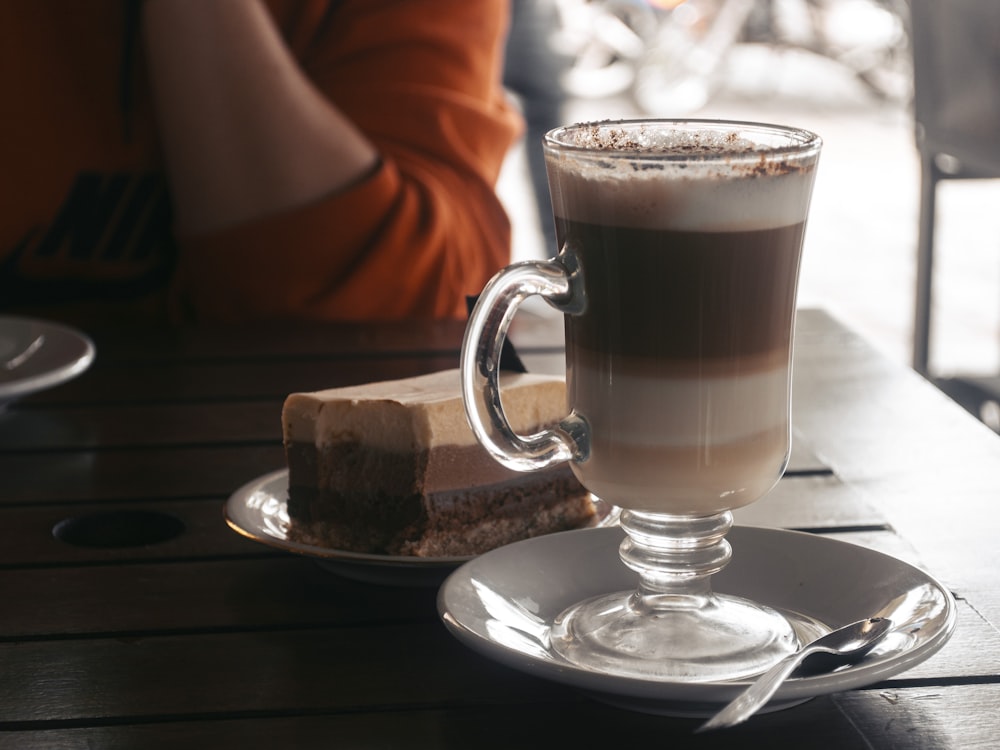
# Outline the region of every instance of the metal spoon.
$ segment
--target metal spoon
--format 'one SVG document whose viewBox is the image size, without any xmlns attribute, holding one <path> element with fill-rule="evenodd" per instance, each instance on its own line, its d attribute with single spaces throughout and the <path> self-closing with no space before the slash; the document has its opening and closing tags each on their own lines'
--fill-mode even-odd
<svg viewBox="0 0 1000 750">
<path fill-rule="evenodd" d="M 43 345 L 45 341 L 44 335 L 38 335 L 25 349 L 15 356 L 10 358 L 6 361 L 1 363 L 4 370 L 11 371 L 21 366 L 37 352 Z"/>
<path fill-rule="evenodd" d="M 852 663 L 870 651 L 891 630 L 892 622 L 888 618 L 875 617 L 864 619 L 839 628 L 811 642 L 798 651 L 782 659 L 760 677 L 748 688 L 695 731 L 699 732 L 733 726 L 746 720 L 767 703 L 781 685 L 808 656 L 821 655 L 827 669 L 844 664 Z"/>
</svg>

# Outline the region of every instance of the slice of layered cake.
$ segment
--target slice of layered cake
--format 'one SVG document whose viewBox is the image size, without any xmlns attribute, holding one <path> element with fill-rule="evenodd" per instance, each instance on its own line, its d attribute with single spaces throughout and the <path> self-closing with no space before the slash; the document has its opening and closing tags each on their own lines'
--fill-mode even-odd
<svg viewBox="0 0 1000 750">
<path fill-rule="evenodd" d="M 337 549 L 371 553 L 428 557 L 473 555 L 519 539 L 584 526 L 595 519 L 594 503 L 566 464 L 533 474 L 510 471 L 494 461 L 476 440 L 465 418 L 458 369 L 424 376 L 287 396 L 282 415 L 285 448 L 289 467 L 289 512 L 292 536 L 299 541 Z M 565 385 L 561 378 L 523 373 L 503 373 L 500 390 L 511 425 L 521 434 L 530 434 L 559 421 L 565 414 Z"/>
</svg>

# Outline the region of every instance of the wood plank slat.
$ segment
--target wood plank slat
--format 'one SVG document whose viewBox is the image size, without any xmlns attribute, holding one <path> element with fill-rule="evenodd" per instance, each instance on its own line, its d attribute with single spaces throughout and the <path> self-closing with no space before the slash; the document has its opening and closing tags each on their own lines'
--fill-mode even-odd
<svg viewBox="0 0 1000 750">
<path fill-rule="evenodd" d="M 415 353 L 430 354 L 459 351 L 466 323 L 459 320 L 413 320 L 361 323 L 339 322 L 297 322 L 293 325 L 281 322 L 256 322 L 252 324 L 203 324 L 142 331 L 141 335 L 127 327 L 95 327 L 87 330 L 95 344 L 98 362 L 120 363 L 257 361 L 295 357 L 329 356 L 370 358 L 383 354 Z"/>
<path fill-rule="evenodd" d="M 736 746 L 820 750 L 868 750 L 872 748 L 828 695 L 776 715 L 757 717 L 753 722 L 724 732 L 693 736 L 697 720 L 632 713 L 574 695 L 562 702 L 481 704 L 456 708 L 429 708 L 391 712 L 370 712 L 273 716 L 241 715 L 197 722 L 188 718 L 86 727 L 31 729 L 0 734 L 0 748 L 12 747 L 21 750 L 58 750 L 97 747 L 106 750 L 175 750 L 180 747 L 212 748 L 216 750 L 258 750 L 322 748 L 383 748 L 507 750 L 514 748 L 562 748 L 571 738 L 586 735 L 582 748 L 619 746 L 626 732 L 628 743 L 650 747 L 732 748 Z M 903 733 L 881 730 L 887 741 L 885 747 L 902 747 Z M 803 743 L 804 732 L 810 737 L 808 744 Z"/>
<path fill-rule="evenodd" d="M 43 503 L 53 504 L 102 502 L 128 500 L 173 499 L 213 496 L 225 497 L 256 477 L 286 466 L 283 448 L 280 443 L 273 445 L 232 447 L 228 446 L 162 447 L 155 450 L 133 449 L 16 454 L 0 454 L 0 475 L 4 478 L 0 493 L 0 506 Z"/>
<path fill-rule="evenodd" d="M 0 627 L 0 641 L 70 639 L 82 636 L 149 633 L 239 631 L 372 625 L 373 629 L 393 623 L 436 620 L 435 588 L 371 586 L 337 576 L 309 559 L 283 555 L 260 559 L 158 562 L 51 569 L 0 571 L 0 592 L 20 603 L 16 609 L 6 612 Z"/>
<path fill-rule="evenodd" d="M 782 478 L 771 492 L 756 502 L 733 511 L 734 518 L 737 524 L 806 530 L 822 530 L 876 528 L 885 528 L 887 523 L 884 515 L 871 503 L 860 494 L 833 475 L 801 475 L 789 474 Z"/>
<path fill-rule="evenodd" d="M 77 408 L 65 407 L 55 410 L 14 410 L 0 419 L 0 452 L 53 451 L 223 444 L 280 443 L 282 439 L 281 414 L 282 400 L 234 403 L 191 403 L 148 405 L 127 404 Z"/>
<path fill-rule="evenodd" d="M 225 558 L 239 556 L 260 556 L 269 553 L 269 549 L 232 531 L 223 519 L 223 501 L 217 497 L 185 501 L 96 503 L 10 507 L 0 507 L 0 570 L 22 567 L 68 567 L 109 563 L 129 563 L 137 561 Z M 58 524 L 71 524 L 82 519 L 111 516 L 110 523 L 115 523 L 114 514 L 133 512 L 145 513 L 181 523 L 181 533 L 163 539 L 150 541 L 150 535 L 142 527 L 137 530 L 136 544 L 129 544 L 129 521 L 127 517 L 120 522 L 124 527 L 105 543 L 95 533 L 85 534 L 83 541 L 58 539 L 54 530 Z M 157 529 L 155 517 L 151 523 L 153 532 Z"/>
<path fill-rule="evenodd" d="M 458 354 L 444 355 L 381 356 L 369 360 L 359 359 L 342 360 L 317 357 L 294 360 L 239 362 L 180 362 L 94 367 L 76 379 L 57 388 L 41 392 L 11 405 L 11 411 L 36 411 L 54 407 L 128 404 L 281 400 L 291 392 L 315 390 L 419 375 L 458 367 Z"/>
<path fill-rule="evenodd" d="M 437 621 L 402 625 L 345 627 L 341 628 L 90 639 L 74 641 L 35 641 L 0 644 L 0 660 L 7 676 L 0 684 L 0 732 L 17 723 L 39 721 L 104 721 L 110 717 L 209 716 L 219 713 L 353 711 L 376 708 L 397 710 L 434 705 L 469 705 L 493 701 L 541 703 L 566 700 L 572 691 L 516 673 L 465 650 Z"/>
<path fill-rule="evenodd" d="M 869 691 L 853 691 L 834 696 L 836 704 L 867 739 L 871 748 L 907 748 L 911 750 L 938 750 L 942 748 L 960 748 L 964 750 L 994 750 L 1000 735 L 1000 713 L 995 709 L 1000 703 L 1000 686 L 995 681 L 987 684 L 963 685 L 937 685 L 900 689 L 892 688 Z"/>
</svg>

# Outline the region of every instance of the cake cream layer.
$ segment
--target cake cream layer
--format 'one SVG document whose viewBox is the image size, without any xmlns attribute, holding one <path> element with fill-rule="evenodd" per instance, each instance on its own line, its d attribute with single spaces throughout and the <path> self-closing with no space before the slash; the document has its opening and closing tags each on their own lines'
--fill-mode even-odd
<svg viewBox="0 0 1000 750">
<path fill-rule="evenodd" d="M 337 443 L 362 443 L 369 448 L 396 453 L 418 452 L 444 446 L 478 446 L 467 421 L 461 395 L 459 371 L 454 369 L 417 377 L 307 393 L 292 394 L 286 399 L 282 414 L 285 443 L 311 444 L 322 448 Z M 505 412 L 515 430 L 527 435 L 539 425 L 556 423 L 566 415 L 564 381 L 558 377 L 521 373 L 502 373 L 501 389 Z"/>
<path fill-rule="evenodd" d="M 568 371 L 570 398 L 576 409 L 588 422 L 593 435 L 612 435 L 614 440 L 625 440 L 648 449 L 692 447 L 705 450 L 746 439 L 770 429 L 782 427 L 787 424 L 789 412 L 789 384 L 787 367 L 732 377 L 659 377 L 625 374 L 619 370 L 609 374 L 577 366 Z"/>
</svg>

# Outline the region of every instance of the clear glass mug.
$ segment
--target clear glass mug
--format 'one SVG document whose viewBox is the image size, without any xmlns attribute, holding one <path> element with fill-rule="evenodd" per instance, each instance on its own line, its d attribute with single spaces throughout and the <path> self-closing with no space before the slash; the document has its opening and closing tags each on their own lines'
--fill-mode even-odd
<svg viewBox="0 0 1000 750">
<path fill-rule="evenodd" d="M 735 679 L 760 672 L 798 645 L 794 630 L 782 615 L 753 602 L 712 592 L 709 580 L 733 555 L 724 537 L 732 523 L 731 510 L 760 499 L 781 479 L 790 451 L 791 356 L 797 280 L 806 220 L 822 140 L 811 132 L 781 126 L 719 121 L 636 120 L 579 124 L 556 129 L 545 137 L 544 147 L 560 252 L 554 260 L 514 264 L 498 274 L 485 289 L 470 319 L 462 352 L 463 397 L 474 434 L 494 457 L 512 469 L 529 471 L 567 460 L 586 489 L 623 509 L 622 561 L 641 575 L 637 592 L 616 592 L 572 608 L 558 619 L 550 638 L 554 649 L 574 663 L 622 675 L 702 680 Z M 498 388 L 499 351 L 518 305 L 537 294 L 565 313 L 568 416 L 555 428 L 530 436 L 515 435 L 504 415 Z"/>
</svg>

